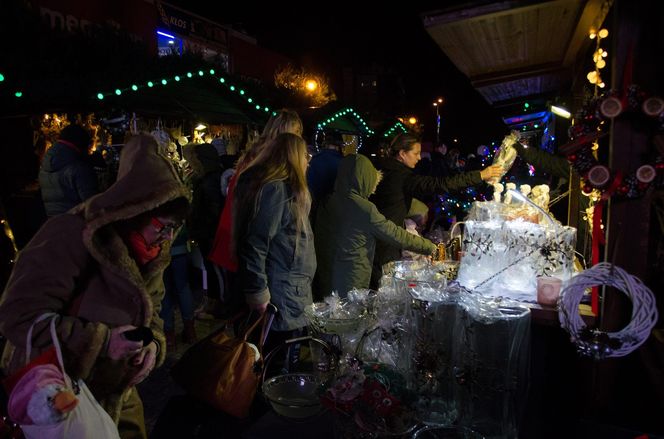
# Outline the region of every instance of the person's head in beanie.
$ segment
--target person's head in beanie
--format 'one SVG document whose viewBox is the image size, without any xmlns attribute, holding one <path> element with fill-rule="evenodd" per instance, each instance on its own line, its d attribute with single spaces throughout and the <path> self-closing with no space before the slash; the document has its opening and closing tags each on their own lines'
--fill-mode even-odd
<svg viewBox="0 0 664 439">
<path fill-rule="evenodd" d="M 343 139 L 343 135 L 339 131 L 333 130 L 327 130 L 323 132 L 324 135 L 322 144 L 324 149 L 334 149 L 342 153 L 345 143 Z"/>
<path fill-rule="evenodd" d="M 92 141 L 91 137 L 87 130 L 81 126 L 76 124 L 71 124 L 63 128 L 58 139 L 60 141 L 64 141 L 72 144 L 83 153 L 87 151 Z"/>
</svg>

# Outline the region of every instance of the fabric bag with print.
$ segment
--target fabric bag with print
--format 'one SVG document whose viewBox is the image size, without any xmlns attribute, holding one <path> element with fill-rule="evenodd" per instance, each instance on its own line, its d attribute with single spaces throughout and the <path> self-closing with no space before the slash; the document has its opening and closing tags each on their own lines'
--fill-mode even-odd
<svg viewBox="0 0 664 439">
<path fill-rule="evenodd" d="M 105 439 L 119 439 L 118 429 L 111 417 L 100 405 L 82 380 L 72 380 L 65 372 L 61 349 L 57 336 L 55 325 L 58 315 L 54 313 L 46 313 L 36 319 L 28 331 L 26 343 L 26 366 L 8 378 L 9 395 L 8 410 L 9 417 L 20 425 L 26 439 L 84 439 L 88 438 Z M 35 323 L 51 318 L 49 326 L 53 348 L 31 361 L 32 335 Z"/>
</svg>

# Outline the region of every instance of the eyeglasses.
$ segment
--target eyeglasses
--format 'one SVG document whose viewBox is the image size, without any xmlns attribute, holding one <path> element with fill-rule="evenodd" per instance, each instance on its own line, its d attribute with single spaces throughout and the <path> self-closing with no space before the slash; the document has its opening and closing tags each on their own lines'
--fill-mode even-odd
<svg viewBox="0 0 664 439">
<path fill-rule="evenodd" d="M 155 229 L 157 233 L 162 234 L 169 234 L 180 228 L 182 225 L 182 223 L 164 224 L 158 219 L 152 216 L 151 221 L 152 225 Z"/>
</svg>

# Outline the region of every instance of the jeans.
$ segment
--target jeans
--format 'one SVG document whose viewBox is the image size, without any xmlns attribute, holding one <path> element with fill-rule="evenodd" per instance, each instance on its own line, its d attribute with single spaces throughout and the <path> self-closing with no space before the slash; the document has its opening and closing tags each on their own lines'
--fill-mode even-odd
<svg viewBox="0 0 664 439">
<path fill-rule="evenodd" d="M 192 320 L 194 314 L 192 293 L 188 281 L 188 254 L 173 256 L 170 264 L 166 269 L 164 273 L 165 295 L 162 302 L 162 308 L 159 316 L 164 320 L 164 331 L 174 331 L 174 304 L 178 303 L 183 320 Z"/>
</svg>

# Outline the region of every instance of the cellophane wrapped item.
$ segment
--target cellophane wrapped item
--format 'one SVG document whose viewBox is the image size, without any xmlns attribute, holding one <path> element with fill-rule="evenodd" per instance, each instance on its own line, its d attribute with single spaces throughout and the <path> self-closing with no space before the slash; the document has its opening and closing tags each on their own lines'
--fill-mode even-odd
<svg viewBox="0 0 664 439">
<path fill-rule="evenodd" d="M 419 420 L 427 424 L 442 425 L 453 425 L 457 419 L 458 411 L 454 391 L 454 330 L 459 310 L 459 296 L 467 293 L 460 288 L 456 282 L 445 288 L 436 289 L 422 285 L 410 289 L 411 298 L 410 317 L 411 323 L 412 343 L 410 347 L 411 373 L 409 382 L 417 396 L 415 407 Z"/>
<path fill-rule="evenodd" d="M 561 278 L 564 282 L 570 279 L 573 273 L 574 250 L 576 238 L 576 229 L 559 225 L 549 226 L 523 221 L 465 221 L 463 256 L 460 261 L 458 280 L 462 286 L 483 295 L 504 297 L 532 302 L 536 302 L 536 277 L 541 276 L 553 276 Z"/>
<path fill-rule="evenodd" d="M 473 294 L 463 294 L 458 296 L 459 307 L 454 326 L 454 392 L 459 414 L 457 425 L 468 428 L 481 434 L 485 437 L 500 438 L 518 438 L 519 424 L 526 404 L 530 354 L 530 309 L 521 304 L 507 300 L 498 300 Z"/>
<path fill-rule="evenodd" d="M 305 313 L 312 331 L 316 336 L 334 344 L 340 344 L 339 348 L 345 353 L 353 354 L 362 334 L 369 328 L 374 326 L 375 321 L 374 302 L 376 298 L 376 292 L 368 289 L 354 289 L 349 291 L 346 298 L 341 298 L 334 292 L 322 302 L 313 303 L 305 308 Z"/>
<path fill-rule="evenodd" d="M 504 138 L 499 149 L 495 155 L 493 161 L 493 165 L 500 165 L 502 169 L 502 173 L 501 177 L 492 180 L 487 183 L 491 184 L 499 182 L 502 177 L 507 173 L 513 164 L 518 154 L 516 150 L 512 145 L 518 142 L 519 138 L 518 132 L 513 131 Z"/>
</svg>

